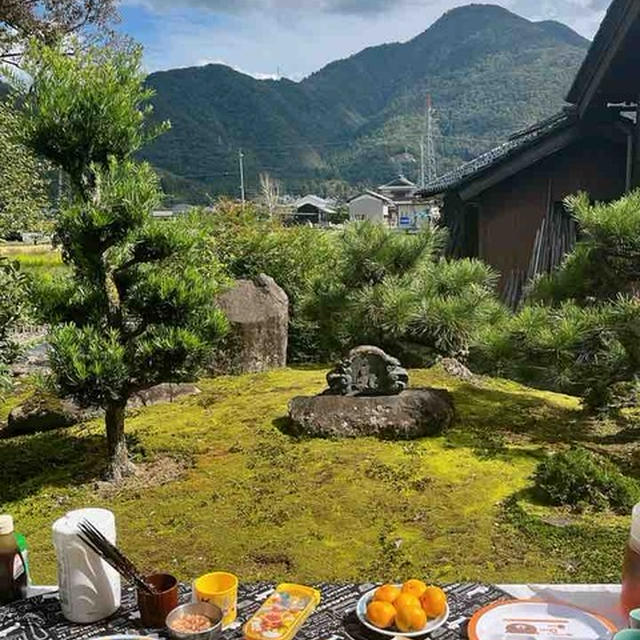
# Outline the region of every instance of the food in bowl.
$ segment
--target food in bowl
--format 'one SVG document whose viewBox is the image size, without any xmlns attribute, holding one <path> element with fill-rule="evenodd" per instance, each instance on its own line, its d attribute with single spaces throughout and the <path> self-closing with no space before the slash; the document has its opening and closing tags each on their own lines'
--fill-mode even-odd
<svg viewBox="0 0 640 640">
<path fill-rule="evenodd" d="M 366 609 L 366 619 L 373 625 L 381 629 L 389 629 L 394 628 L 401 632 L 417 632 L 423 630 L 429 619 L 437 618 L 445 614 L 447 607 L 447 598 L 443 590 L 438 587 L 430 586 L 419 580 L 410 579 L 401 586 L 389 584 L 383 585 L 376 590 Z"/>
<path fill-rule="evenodd" d="M 210 630 L 214 626 L 214 622 L 209 618 L 203 615 L 197 614 L 186 614 L 170 622 L 170 627 L 175 631 L 182 633 L 198 633 Z"/>
</svg>

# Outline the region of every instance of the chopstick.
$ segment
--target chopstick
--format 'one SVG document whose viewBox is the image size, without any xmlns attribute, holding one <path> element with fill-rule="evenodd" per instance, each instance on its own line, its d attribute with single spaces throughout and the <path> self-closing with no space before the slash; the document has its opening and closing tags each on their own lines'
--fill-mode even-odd
<svg viewBox="0 0 640 640">
<path fill-rule="evenodd" d="M 78 525 L 80 532 L 78 536 L 84 544 L 112 567 L 129 582 L 133 583 L 148 594 L 153 595 L 158 593 L 154 586 L 147 583 L 142 575 L 131 561 L 116 547 L 90 522 L 84 518 Z"/>
</svg>

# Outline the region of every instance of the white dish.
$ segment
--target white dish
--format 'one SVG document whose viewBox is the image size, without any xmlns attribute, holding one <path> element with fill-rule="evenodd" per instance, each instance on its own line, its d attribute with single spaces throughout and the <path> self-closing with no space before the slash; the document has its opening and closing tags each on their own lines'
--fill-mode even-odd
<svg viewBox="0 0 640 640">
<path fill-rule="evenodd" d="M 567 604 L 530 600 L 516 600 L 499 602 L 488 606 L 474 614 L 467 629 L 470 640 L 547 640 L 562 638 L 578 638 L 582 640 L 597 640 L 609 638 L 617 629 L 612 622 L 596 614 Z"/>
<path fill-rule="evenodd" d="M 444 614 L 436 618 L 430 619 L 422 630 L 413 632 L 401 632 L 396 630 L 384 629 L 377 627 L 368 621 L 366 617 L 366 610 L 369 603 L 372 599 L 377 587 L 362 595 L 357 605 L 356 613 L 361 623 L 368 628 L 380 634 L 395 638 L 413 638 L 422 636 L 442 626 L 447 621 L 450 612 L 448 602 Z M 400 587 L 403 585 L 395 585 Z"/>
</svg>

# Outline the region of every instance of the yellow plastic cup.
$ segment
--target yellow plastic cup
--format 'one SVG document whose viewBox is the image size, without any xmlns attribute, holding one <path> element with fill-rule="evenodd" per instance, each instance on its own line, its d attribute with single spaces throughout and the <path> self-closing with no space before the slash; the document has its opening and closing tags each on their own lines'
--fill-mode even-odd
<svg viewBox="0 0 640 640">
<path fill-rule="evenodd" d="M 238 579 L 234 574 L 223 572 L 214 572 L 201 576 L 195 580 L 193 586 L 194 596 L 196 601 L 209 602 L 218 606 L 221 610 L 223 614 L 223 627 L 227 627 L 234 622 L 237 616 L 237 601 Z"/>
</svg>

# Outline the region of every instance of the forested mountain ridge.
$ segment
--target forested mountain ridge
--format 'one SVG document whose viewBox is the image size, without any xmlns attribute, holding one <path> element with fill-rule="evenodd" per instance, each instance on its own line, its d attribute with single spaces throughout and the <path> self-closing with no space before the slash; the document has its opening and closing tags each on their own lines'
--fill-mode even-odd
<svg viewBox="0 0 640 640">
<path fill-rule="evenodd" d="M 257 189 L 258 175 L 263 170 L 282 180 L 289 192 L 317 191 L 347 194 L 360 186 L 375 186 L 401 170 L 416 180 L 419 172 L 419 144 L 424 121 L 425 95 L 431 93 L 437 114 L 436 145 L 439 171 L 445 171 L 499 142 L 504 136 L 558 110 L 590 43 L 564 25 L 553 21 L 531 22 L 495 5 L 470 5 L 447 12 L 427 30 L 408 42 L 372 46 L 349 58 L 331 63 L 298 83 L 288 80 L 258 80 L 220 64 L 155 73 L 147 81 L 156 91 L 154 102 L 157 118 L 171 120 L 173 128 L 145 151 L 145 156 L 164 173 L 166 188 L 178 197 L 196 199 L 206 193 L 237 193 L 238 151 L 243 149 L 249 191 Z"/>
</svg>

